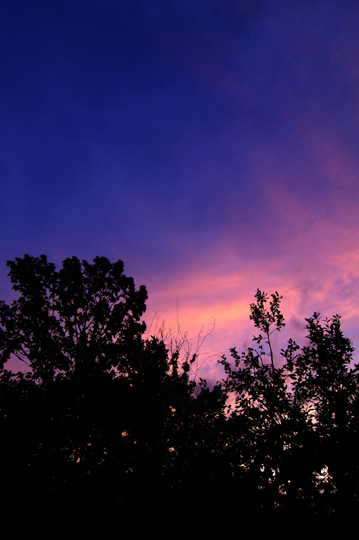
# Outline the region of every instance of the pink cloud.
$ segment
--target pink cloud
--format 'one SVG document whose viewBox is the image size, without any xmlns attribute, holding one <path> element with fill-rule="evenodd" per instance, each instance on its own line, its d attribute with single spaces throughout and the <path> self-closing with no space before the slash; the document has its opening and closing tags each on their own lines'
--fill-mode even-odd
<svg viewBox="0 0 359 540">
<path fill-rule="evenodd" d="M 150 294 L 148 316 L 156 311 L 160 319 L 165 318 L 170 326 L 177 319 L 176 306 L 178 294 L 180 320 L 193 334 L 215 317 L 217 327 L 207 342 L 208 354 L 222 353 L 230 347 L 244 348 L 249 345 L 254 329 L 249 319 L 249 307 L 257 287 L 270 293 L 278 290 L 283 296 L 283 311 L 288 325 L 281 335 L 286 339 L 292 337 L 303 341 L 305 334 L 305 318 L 317 311 L 329 317 L 337 313 L 342 315 L 344 332 L 355 341 L 359 338 L 357 300 L 359 289 L 359 217 L 356 190 L 358 167 L 355 159 L 350 159 L 350 151 L 330 134 L 326 136 L 325 127 L 320 132 L 313 132 L 312 127 L 302 124 L 303 135 L 308 135 L 304 155 L 317 166 L 324 180 L 319 186 L 316 178 L 302 177 L 307 169 L 290 165 L 261 148 L 252 170 L 253 180 L 253 193 L 264 206 L 250 222 L 238 220 L 228 227 L 197 257 L 188 257 L 187 271 L 173 272 L 165 284 L 154 279 L 148 284 Z M 212 363 L 207 371 L 212 374 L 217 373 Z M 229 209 L 231 213 L 235 204 L 232 200 Z"/>
</svg>

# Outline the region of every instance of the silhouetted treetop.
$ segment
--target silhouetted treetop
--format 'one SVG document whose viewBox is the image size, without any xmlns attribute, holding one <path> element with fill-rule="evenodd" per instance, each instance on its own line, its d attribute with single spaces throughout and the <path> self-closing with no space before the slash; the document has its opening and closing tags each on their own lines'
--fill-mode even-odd
<svg viewBox="0 0 359 540">
<path fill-rule="evenodd" d="M 105 257 L 95 257 L 92 264 L 73 257 L 64 260 L 60 271 L 42 255 L 37 258 L 26 255 L 22 259 L 18 258 L 13 261 L 8 261 L 9 273 L 15 291 L 21 295 L 9 307 L 2 301 L 0 307 L 0 322 L 1 326 L 0 343 L 2 365 L 13 354 L 30 367 L 36 379 L 47 383 L 59 376 L 68 377 L 95 370 L 121 372 L 126 369 L 124 358 L 128 346 L 140 338 L 145 329 L 145 323 L 139 320 L 144 312 L 147 292 L 143 285 L 136 291 L 133 279 L 123 275 L 123 261 L 112 263 Z"/>
</svg>

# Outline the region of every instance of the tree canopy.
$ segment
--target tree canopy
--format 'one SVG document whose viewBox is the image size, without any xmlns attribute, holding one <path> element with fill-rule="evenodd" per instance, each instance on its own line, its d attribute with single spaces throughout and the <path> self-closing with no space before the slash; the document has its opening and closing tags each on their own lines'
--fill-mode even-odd
<svg viewBox="0 0 359 540">
<path fill-rule="evenodd" d="M 123 275 L 123 263 L 96 256 L 92 264 L 74 257 L 64 260 L 60 271 L 43 255 L 37 258 L 26 255 L 8 262 L 10 280 L 18 296 L 10 305 L 0 302 L 0 421 L 1 437 L 0 476 L 3 496 L 2 506 L 13 520 L 19 511 L 25 516 L 24 532 L 33 522 L 44 530 L 58 520 L 65 531 L 70 525 L 75 532 L 111 534 L 116 530 L 122 538 L 141 538 L 152 528 L 159 537 L 206 536 L 229 534 L 237 528 L 247 533 L 280 532 L 292 528 L 301 533 L 306 529 L 337 534 L 344 532 L 358 509 L 358 366 L 353 365 L 353 345 L 343 334 L 339 315 L 323 320 L 317 312 L 306 320 L 307 345 L 300 347 L 291 338 L 278 357 L 272 347 L 272 334 L 286 326 L 280 307 L 281 296 L 257 290 L 249 314 L 259 334 L 253 338 L 253 346 L 240 354 L 235 347 L 218 361 L 223 368 L 223 378 L 214 385 L 189 376 L 196 356 L 181 358 L 180 350 L 171 350 L 159 337 L 144 338 L 145 324 L 141 321 L 148 293 L 143 285 L 136 290 L 133 279 Z M 26 364 L 26 372 L 13 373 L 7 367 L 13 355 Z"/>
<path fill-rule="evenodd" d="M 113 264 L 103 257 L 96 257 L 92 264 L 85 261 L 80 262 L 76 257 L 64 260 L 61 270 L 57 272 L 53 263 L 49 263 L 44 255 L 38 258 L 25 255 L 23 259 L 7 262 L 10 269 L 9 275 L 15 291 L 19 292 L 20 296 L 11 306 L 7 306 L 3 301 L 0 306 L 2 326 L 1 339 L 1 358 L 2 364 L 13 354 L 26 363 L 31 369 L 35 378 L 40 379 L 43 383 L 55 380 L 59 377 L 79 376 L 97 369 L 99 371 L 126 370 L 128 365 L 125 360 L 127 347 L 138 341 L 145 329 L 145 324 L 138 321 L 144 312 L 147 295 L 146 287 L 142 286 L 136 292 L 133 279 L 123 275 L 123 264 L 120 260 Z"/>
</svg>

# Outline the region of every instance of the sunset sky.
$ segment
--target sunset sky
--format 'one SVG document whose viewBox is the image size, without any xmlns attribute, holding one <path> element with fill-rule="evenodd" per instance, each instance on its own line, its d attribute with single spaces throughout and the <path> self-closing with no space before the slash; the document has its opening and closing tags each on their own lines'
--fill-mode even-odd
<svg viewBox="0 0 359 540">
<path fill-rule="evenodd" d="M 149 295 L 145 320 L 154 332 L 164 319 L 173 328 L 177 313 L 184 330 L 194 336 L 204 325 L 204 334 L 215 319 L 215 330 L 202 347 L 203 357 L 249 346 L 253 331 L 248 309 L 257 289 L 283 294 L 283 310 L 287 323 L 280 339 L 304 339 L 304 318 L 318 311 L 325 317 L 340 313 L 345 333 L 359 350 L 359 4 L 354 0 L 39 0 L 2 0 L 0 7 L 1 74 L 0 79 L 0 163 L 1 179 L 0 298 L 9 301 L 13 298 L 5 261 L 26 254 L 37 256 L 43 253 L 58 266 L 66 256 L 89 260 L 97 255 L 124 261 L 126 274 L 134 277 L 136 285 L 146 284 Z M 202 368 L 203 376 L 215 377 L 215 355 Z"/>
</svg>

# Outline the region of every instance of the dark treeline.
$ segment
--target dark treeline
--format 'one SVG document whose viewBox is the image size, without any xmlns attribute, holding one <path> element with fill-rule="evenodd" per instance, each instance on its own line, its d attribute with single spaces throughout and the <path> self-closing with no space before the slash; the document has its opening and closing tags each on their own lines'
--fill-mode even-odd
<svg viewBox="0 0 359 540">
<path fill-rule="evenodd" d="M 238 537 L 274 534 L 278 537 L 301 537 L 305 534 L 336 535 L 350 532 L 358 511 L 359 481 L 358 460 L 358 367 L 352 367 L 353 344 L 342 333 L 339 315 L 323 322 L 317 313 L 307 320 L 307 345 L 301 348 L 290 339 L 280 358 L 274 358 L 270 336 L 284 326 L 278 292 L 269 297 L 258 289 L 249 313 L 259 334 L 253 338 L 254 347 L 241 354 L 232 348 L 230 358 L 222 357 L 223 379 L 211 388 L 201 378 L 197 384 L 189 374 L 196 357 L 182 359 L 179 351 L 170 352 L 159 338 L 144 339 L 145 324 L 141 321 L 148 293 L 143 285 L 136 291 L 133 280 L 124 275 L 122 261 L 112 264 L 105 258 L 95 258 L 92 264 L 73 258 L 64 261 L 59 271 L 43 256 L 36 258 L 26 255 L 8 263 L 10 277 L 18 298 L 10 305 L 0 302 L 0 415 L 1 437 L 0 475 L 2 523 L 23 532 L 115 535 L 119 538 L 209 538 L 234 534 Z M 27 373 L 13 373 L 6 367 L 13 356 L 25 362 Z"/>
</svg>

